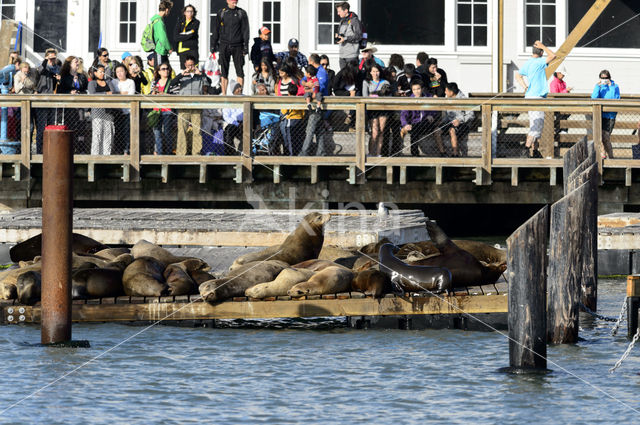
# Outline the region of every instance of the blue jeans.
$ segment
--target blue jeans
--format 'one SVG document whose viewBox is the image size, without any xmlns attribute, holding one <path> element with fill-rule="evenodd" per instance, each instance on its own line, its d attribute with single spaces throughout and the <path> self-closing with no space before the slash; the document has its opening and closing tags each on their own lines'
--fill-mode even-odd
<svg viewBox="0 0 640 425">
<path fill-rule="evenodd" d="M 163 111 L 160 115 L 158 124 L 153 129 L 155 141 L 155 153 L 159 155 L 171 154 L 172 150 L 171 142 L 175 134 L 176 122 L 176 116 L 170 111 Z"/>
<path fill-rule="evenodd" d="M 298 155 L 301 149 L 299 143 L 293 144 L 292 139 L 292 135 L 297 127 L 301 120 L 297 119 L 283 119 L 280 123 L 280 130 L 282 135 L 285 153 L 288 153 L 288 155 Z"/>
</svg>

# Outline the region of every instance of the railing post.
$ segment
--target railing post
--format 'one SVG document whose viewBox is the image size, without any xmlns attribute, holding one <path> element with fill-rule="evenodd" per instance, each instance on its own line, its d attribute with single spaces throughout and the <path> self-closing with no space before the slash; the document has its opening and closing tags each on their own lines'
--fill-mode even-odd
<svg viewBox="0 0 640 425">
<path fill-rule="evenodd" d="M 366 182 L 365 166 L 366 156 L 366 107 L 364 102 L 360 102 L 356 104 L 356 184 L 362 184 Z"/>
<path fill-rule="evenodd" d="M 252 183 L 252 159 L 251 154 L 252 132 L 253 125 L 252 120 L 252 103 L 248 101 L 243 103 L 243 133 L 242 156 L 242 183 Z"/>
<path fill-rule="evenodd" d="M 550 111 L 544 111 L 544 122 L 540 144 L 539 151 L 543 158 L 554 158 L 554 145 L 555 139 L 554 135 L 555 133 L 554 126 L 555 114 Z"/>
<path fill-rule="evenodd" d="M 593 104 L 593 139 L 594 145 L 596 152 L 596 159 L 598 166 L 598 170 L 601 177 L 602 180 L 603 170 L 603 160 L 602 156 L 604 149 L 602 138 L 602 105 L 598 104 Z"/>
<path fill-rule="evenodd" d="M 22 101 L 21 104 L 21 167 L 22 169 L 20 174 L 22 179 L 28 180 L 30 177 L 31 144 L 31 106 L 30 101 Z"/>
<path fill-rule="evenodd" d="M 140 132 L 140 105 L 139 101 L 133 101 L 130 105 L 130 172 L 130 180 L 135 182 L 140 181 L 140 158 L 141 152 L 140 145 L 141 147 Z"/>
<path fill-rule="evenodd" d="M 489 184 L 492 171 L 492 105 L 486 104 L 482 106 L 482 160 L 482 182 L 478 183 L 482 185 Z"/>
</svg>

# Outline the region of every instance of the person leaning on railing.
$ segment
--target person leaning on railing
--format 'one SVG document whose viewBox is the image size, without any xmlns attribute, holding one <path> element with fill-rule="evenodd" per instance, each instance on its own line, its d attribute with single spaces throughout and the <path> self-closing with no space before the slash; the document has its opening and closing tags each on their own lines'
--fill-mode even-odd
<svg viewBox="0 0 640 425">
<path fill-rule="evenodd" d="M 469 127 L 474 118 L 474 113 L 471 109 L 465 109 L 446 111 L 444 118 L 447 126 L 442 129 L 449 134 L 452 148 L 452 154 L 455 158 L 461 156 L 459 142 L 466 141 L 470 129 Z M 452 82 L 445 87 L 445 94 L 447 98 L 463 99 L 467 99 L 467 95 L 461 91 L 456 83 Z"/>
<path fill-rule="evenodd" d="M 110 155 L 112 152 L 112 148 L 115 131 L 114 118 L 112 109 L 98 108 L 91 108 L 92 132 L 91 155 Z M 94 79 L 88 83 L 88 93 L 94 95 L 112 95 L 116 90 L 113 79 L 109 81 L 105 80 L 105 67 L 101 64 L 97 64 L 94 70 Z"/>
<path fill-rule="evenodd" d="M 36 88 L 36 93 L 41 94 L 56 94 L 60 80 L 60 74 L 62 63 L 57 58 L 57 50 L 53 49 L 47 49 L 45 53 L 45 59 L 38 69 L 39 78 Z M 45 126 L 56 124 L 55 119 L 55 109 L 51 108 L 35 108 L 36 130 L 36 153 L 42 154 L 42 146 Z"/>
<path fill-rule="evenodd" d="M 439 136 L 439 132 L 437 126 L 440 113 L 436 111 L 414 110 L 403 110 L 400 115 L 401 131 L 401 136 L 403 140 L 406 135 L 410 135 L 410 151 L 412 156 L 419 156 L 419 149 L 421 149 L 426 156 L 427 152 L 427 144 L 424 139 L 428 136 L 433 134 L 436 138 L 440 154 L 440 156 L 446 156 L 445 151 Z M 432 97 L 432 95 L 424 90 L 424 85 L 421 79 L 416 78 L 411 81 L 411 98 Z"/>
<path fill-rule="evenodd" d="M 80 58 L 73 56 L 68 56 L 64 62 L 61 69 L 61 78 L 57 93 L 62 94 L 86 94 L 88 89 L 89 82 L 87 76 L 81 72 L 80 63 Z M 89 148 L 85 142 L 90 133 L 89 128 L 90 123 L 87 110 L 83 108 L 63 108 L 62 113 L 66 124 L 76 135 L 74 144 L 76 153 L 87 153 Z"/>
<path fill-rule="evenodd" d="M 176 119 L 175 115 L 171 109 L 163 107 L 156 107 L 147 115 L 147 123 L 149 127 L 153 129 L 154 137 L 155 141 L 154 146 L 154 155 L 159 155 L 170 154 L 173 150 L 172 142 L 174 135 L 176 124 Z M 172 69 L 170 63 L 166 62 L 156 68 L 152 85 L 151 95 L 170 94 L 171 78 Z"/>
<path fill-rule="evenodd" d="M 602 70 L 599 74 L 600 80 L 595 86 L 591 98 L 594 99 L 620 99 L 620 90 L 618 85 L 611 79 L 611 73 L 607 70 Z M 602 158 L 614 158 L 611 142 L 611 134 L 615 125 L 617 114 L 616 112 L 602 112 L 602 140 L 599 146 Z"/>
<path fill-rule="evenodd" d="M 130 143 L 130 109 L 125 108 L 121 109 L 114 109 L 114 119 L 116 131 L 116 135 L 113 150 L 115 154 L 128 154 Z M 135 84 L 133 80 L 129 78 L 129 75 L 124 64 L 118 64 L 115 69 L 116 76 L 115 85 L 115 94 L 128 95 L 135 95 Z"/>
<path fill-rule="evenodd" d="M 384 133 L 388 116 L 388 111 L 371 111 L 368 113 L 371 124 L 371 137 L 369 143 L 369 156 L 381 156 L 382 145 L 384 138 Z M 376 62 L 369 68 L 370 70 L 363 84 L 362 97 L 377 97 L 388 96 L 390 93 L 390 83 L 382 78 L 382 69 Z"/>
</svg>

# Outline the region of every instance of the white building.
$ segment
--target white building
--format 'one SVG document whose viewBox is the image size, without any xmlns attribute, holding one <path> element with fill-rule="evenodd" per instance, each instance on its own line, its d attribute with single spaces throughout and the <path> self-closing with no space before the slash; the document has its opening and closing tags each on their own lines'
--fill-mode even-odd
<svg viewBox="0 0 640 425">
<path fill-rule="evenodd" d="M 362 18 L 371 41 L 377 44 L 379 57 L 386 61 L 392 53 L 401 53 L 407 62 L 414 62 L 417 51 L 424 51 L 439 60 L 439 66 L 447 71 L 450 81 L 456 81 L 466 92 L 498 92 L 498 50 L 503 46 L 503 87 L 506 91 L 514 85 L 513 72 L 530 57 L 530 46 L 535 39 L 540 39 L 554 50 L 560 45 L 590 7 L 594 0 L 503 0 L 504 32 L 503 44 L 498 39 L 500 0 L 417 0 L 404 2 L 384 0 L 352 0 L 352 9 Z M 86 61 L 91 60 L 99 42 L 110 50 L 112 58 L 118 58 L 125 51 L 141 55 L 140 38 L 145 25 L 157 10 L 159 0 L 0 0 L 3 19 L 11 18 L 24 23 L 31 31 L 25 32 L 25 41 L 37 53 L 54 44 L 60 46 L 65 53 L 84 57 Z M 624 93 L 640 93 L 636 71 L 640 62 L 640 15 L 640 0 L 614 0 L 565 61 L 568 72 L 567 83 L 579 92 L 591 92 L 601 69 L 608 68 Z M 299 38 L 301 51 L 307 54 L 314 52 L 328 54 L 336 69 L 338 48 L 332 41 L 339 19 L 335 13 L 336 0 L 240 0 L 238 5 L 248 12 L 252 37 L 257 36 L 258 28 L 264 24 L 272 29 L 272 40 L 275 52 L 286 50 L 288 38 Z M 170 33 L 184 4 L 194 4 L 201 22 L 200 43 L 200 59 L 205 59 L 209 51 L 211 26 L 217 11 L 226 5 L 226 0 L 174 0 L 174 10 L 166 22 Z"/>
</svg>

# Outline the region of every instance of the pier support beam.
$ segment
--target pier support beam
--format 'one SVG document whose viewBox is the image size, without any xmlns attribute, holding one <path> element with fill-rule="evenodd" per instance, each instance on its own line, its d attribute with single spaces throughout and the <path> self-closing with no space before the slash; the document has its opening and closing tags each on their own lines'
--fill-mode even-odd
<svg viewBox="0 0 640 425">
<path fill-rule="evenodd" d="M 48 126 L 44 132 L 42 218 L 42 288 L 41 293 L 42 317 L 41 340 L 42 344 L 56 344 L 71 341 L 71 274 L 73 195 L 72 188 L 73 148 L 73 132 L 62 126 Z"/>
<path fill-rule="evenodd" d="M 630 340 L 633 338 L 638 329 L 639 318 L 638 318 L 640 306 L 640 275 L 632 275 L 627 277 L 627 307 L 628 330 L 627 336 Z"/>
</svg>

